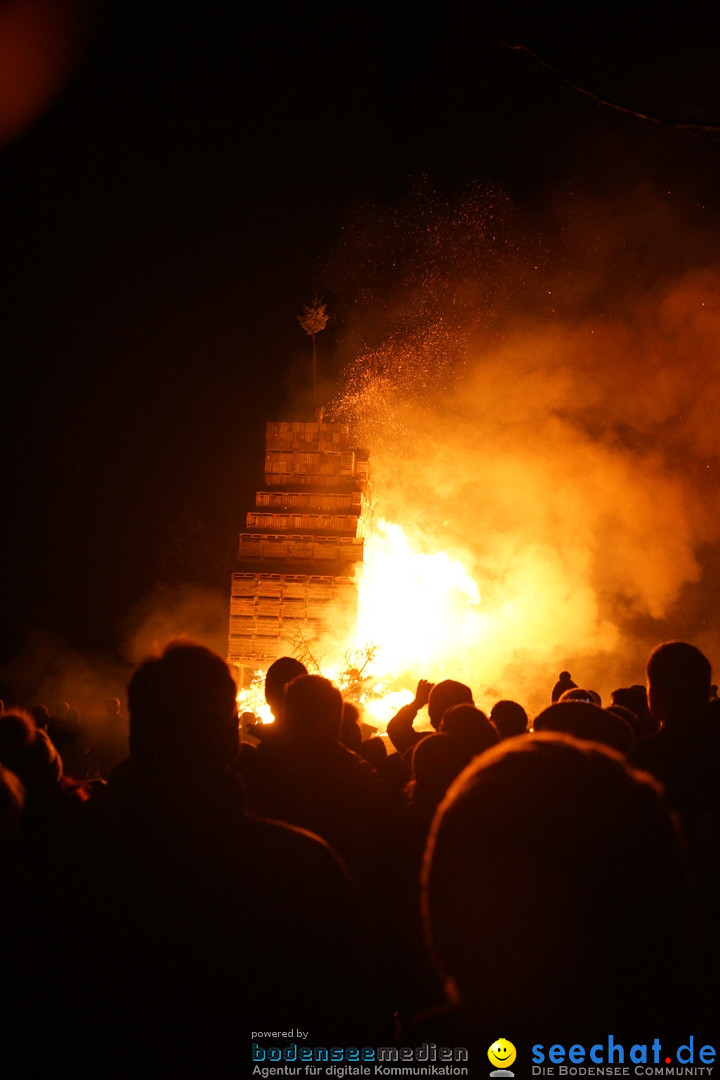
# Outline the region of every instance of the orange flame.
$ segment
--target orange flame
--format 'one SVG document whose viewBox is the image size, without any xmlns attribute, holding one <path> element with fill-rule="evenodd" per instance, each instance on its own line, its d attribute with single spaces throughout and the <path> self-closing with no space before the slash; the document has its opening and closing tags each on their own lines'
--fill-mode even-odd
<svg viewBox="0 0 720 1080">
<path fill-rule="evenodd" d="M 477 621 L 477 607 L 481 600 L 477 584 L 459 560 L 442 551 L 431 552 L 414 550 L 409 538 L 401 526 L 380 520 L 373 536 L 366 543 L 365 561 L 359 588 L 358 641 L 377 643 L 376 669 L 387 673 L 418 672 L 438 663 L 452 663 L 452 652 L 458 637 L 462 637 L 467 627 L 470 614 Z"/>
</svg>

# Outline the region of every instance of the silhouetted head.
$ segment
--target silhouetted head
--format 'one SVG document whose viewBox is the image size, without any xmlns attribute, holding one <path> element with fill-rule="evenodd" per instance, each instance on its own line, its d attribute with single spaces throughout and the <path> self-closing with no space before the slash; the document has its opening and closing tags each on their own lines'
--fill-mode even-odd
<svg viewBox="0 0 720 1080">
<path fill-rule="evenodd" d="M 327 679 L 318 675 L 301 675 L 288 684 L 285 691 L 284 726 L 288 734 L 308 743 L 327 742 L 338 742 L 342 723 L 343 701 L 340 691 Z"/>
<path fill-rule="evenodd" d="M 622 753 L 628 753 L 634 742 L 633 730 L 621 717 L 604 709 L 585 699 L 567 699 L 563 696 L 561 700 L 549 706 L 534 719 L 533 728 L 535 732 L 549 731 L 562 733 L 581 739 L 599 743 Z"/>
<path fill-rule="evenodd" d="M 613 704 L 603 710 L 620 718 L 628 727 L 632 733 L 633 737 L 633 744 L 643 734 L 639 729 L 637 717 L 630 709 L 620 705 Z"/>
<path fill-rule="evenodd" d="M 276 720 L 282 720 L 284 698 L 286 685 L 297 677 L 307 674 L 307 669 L 300 661 L 292 657 L 284 656 L 273 662 L 268 669 L 265 680 L 265 698 Z"/>
<path fill-rule="evenodd" d="M 519 704 L 511 700 L 501 700 L 494 705 L 490 714 L 490 718 L 495 725 L 501 739 L 509 738 L 526 732 L 528 727 L 528 717 L 525 709 Z"/>
<path fill-rule="evenodd" d="M 557 699 L 559 702 L 575 700 L 576 701 L 584 701 L 594 703 L 592 698 L 588 691 L 583 688 L 575 687 L 564 691 Z"/>
<path fill-rule="evenodd" d="M 359 754 L 362 744 L 362 732 L 360 726 L 360 711 L 354 703 L 343 701 L 342 722 L 340 736 L 340 741 L 348 748 Z"/>
<path fill-rule="evenodd" d="M 453 680 L 444 680 L 434 685 L 430 691 L 428 702 L 428 712 L 430 721 L 433 727 L 438 730 L 444 713 L 451 706 L 464 703 L 474 703 L 471 689 L 464 684 Z"/>
<path fill-rule="evenodd" d="M 560 701 L 585 701 L 596 705 L 602 708 L 602 703 L 600 695 L 594 690 L 577 687 L 573 687 L 563 692 L 557 700 Z"/>
<path fill-rule="evenodd" d="M 451 787 L 437 813 L 430 834 L 422 878 L 424 918 L 436 961 L 454 996 L 489 1030 L 511 1015 L 519 1030 L 529 1023 L 566 1023 L 575 1034 L 591 1016 L 595 1024 L 617 1015 L 618 1001 L 632 1001 L 634 1009 L 654 1008 L 672 992 L 682 956 L 685 908 L 680 839 L 673 819 L 663 806 L 660 787 L 645 776 L 629 769 L 619 754 L 565 736 L 545 734 L 508 740 L 475 760 Z"/>
<path fill-rule="evenodd" d="M 360 753 L 370 765 L 379 771 L 381 771 L 387 760 L 387 752 L 384 740 L 380 737 L 374 736 L 364 741 L 361 745 Z"/>
<path fill-rule="evenodd" d="M 169 771 L 177 769 L 206 772 L 224 768 L 237 753 L 239 744 L 236 687 L 226 663 L 216 654 L 199 644 L 176 641 L 169 644 L 160 657 L 146 660 L 135 672 L 128 687 L 128 704 L 130 715 L 130 756 L 136 764 L 156 770 Z"/>
<path fill-rule="evenodd" d="M 633 719 L 629 719 L 636 737 L 652 734 L 658 730 L 658 721 L 651 716 L 648 706 L 647 691 L 645 685 L 635 684 L 626 688 L 619 688 L 613 691 L 611 695 L 613 706 L 619 706 L 632 713 Z"/>
<path fill-rule="evenodd" d="M 551 695 L 551 702 L 556 702 L 564 692 L 572 688 L 576 688 L 577 684 L 572 679 L 571 674 L 567 671 L 561 671 L 559 675 L 558 680 L 554 686 Z"/>
<path fill-rule="evenodd" d="M 60 756 L 45 730 L 37 727 L 33 717 L 23 710 L 11 710 L 0 714 L 0 762 L 8 769 L 17 775 L 29 793 L 55 784 L 61 778 L 63 769 Z"/>
<path fill-rule="evenodd" d="M 684 642 L 674 641 L 658 645 L 650 654 L 647 663 L 648 702 L 651 714 L 663 724 L 672 723 L 676 720 L 701 713 L 710 701 L 711 666 L 704 654 L 694 646 Z"/>
<path fill-rule="evenodd" d="M 33 717 L 38 728 L 46 729 L 50 721 L 50 716 L 49 709 L 44 705 L 40 704 L 33 707 L 31 711 Z"/>
<path fill-rule="evenodd" d="M 464 703 L 447 708 L 440 723 L 440 732 L 449 734 L 463 743 L 473 755 L 479 754 L 498 743 L 499 737 L 497 730 L 494 725 L 481 710 L 470 704 Z"/>
<path fill-rule="evenodd" d="M 435 806 L 440 802 L 451 783 L 470 762 L 475 755 L 462 740 L 443 732 L 426 735 L 415 744 L 411 758 L 413 780 L 412 791 L 414 800 Z"/>
</svg>

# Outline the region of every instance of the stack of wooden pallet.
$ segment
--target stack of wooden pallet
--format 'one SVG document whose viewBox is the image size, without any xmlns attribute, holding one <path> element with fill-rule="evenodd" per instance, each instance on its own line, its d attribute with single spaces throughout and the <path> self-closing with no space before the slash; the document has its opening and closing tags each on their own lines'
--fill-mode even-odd
<svg viewBox="0 0 720 1080">
<path fill-rule="evenodd" d="M 242 669 L 266 668 L 278 656 L 301 652 L 303 643 L 310 648 L 326 640 L 348 638 L 356 617 L 357 603 L 356 569 L 363 562 L 364 539 L 371 525 L 368 453 L 351 446 L 348 424 L 317 422 L 268 422 L 266 433 L 265 475 L 266 489 L 256 493 L 256 507 L 246 515 L 246 530 L 239 536 L 238 567 L 232 578 L 230 612 L 229 661 Z"/>
</svg>

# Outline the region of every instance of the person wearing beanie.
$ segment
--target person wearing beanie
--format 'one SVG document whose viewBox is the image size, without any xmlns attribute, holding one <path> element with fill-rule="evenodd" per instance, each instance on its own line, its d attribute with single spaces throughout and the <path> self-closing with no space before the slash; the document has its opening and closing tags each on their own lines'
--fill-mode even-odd
<svg viewBox="0 0 720 1080">
<path fill-rule="evenodd" d="M 577 688 L 577 684 L 572 679 L 571 674 L 567 671 L 561 671 L 559 675 L 558 680 L 554 686 L 552 691 L 551 698 L 552 703 L 558 701 L 562 694 L 568 690 Z"/>
</svg>

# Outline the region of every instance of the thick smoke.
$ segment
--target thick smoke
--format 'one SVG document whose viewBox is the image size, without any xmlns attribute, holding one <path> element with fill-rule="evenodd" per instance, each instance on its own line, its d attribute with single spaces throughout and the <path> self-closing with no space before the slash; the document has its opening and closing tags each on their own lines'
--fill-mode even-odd
<svg viewBox="0 0 720 1080">
<path fill-rule="evenodd" d="M 332 412 L 350 419 L 372 450 L 376 515 L 403 525 L 417 548 L 458 556 L 477 583 L 482 600 L 468 615 L 447 647 L 479 697 L 516 696 L 534 706 L 543 704 L 561 667 L 569 667 L 576 681 L 603 692 L 643 679 L 645 657 L 652 644 L 670 637 L 689 637 L 712 656 L 715 642 L 695 599 L 693 619 L 684 606 L 690 585 L 708 589 L 720 528 L 717 507 L 718 450 L 715 431 L 720 395 L 720 267 L 693 264 L 692 223 L 682 224 L 646 192 L 629 208 L 573 206 L 571 215 L 553 217 L 554 242 L 495 194 L 475 192 L 454 204 L 423 194 L 391 215 L 367 218 L 346 243 L 336 266 L 350 267 L 355 245 L 358 304 L 349 313 L 350 339 L 367 343 L 348 367 Z M 373 326 L 371 301 L 380 297 L 378 320 Z M 371 286 L 373 264 L 384 273 Z M 449 672 L 412 672 L 436 679 Z"/>
<path fill-rule="evenodd" d="M 130 611 L 124 623 L 121 657 L 79 653 L 58 637 L 35 630 L 29 637 L 25 647 L 1 673 L 14 692 L 8 704 L 34 705 L 43 704 L 53 712 L 59 703 L 66 702 L 78 710 L 84 727 L 91 733 L 105 727 L 108 699 L 119 698 L 124 709 L 127 683 L 138 664 L 149 656 L 158 654 L 174 638 L 181 637 L 202 643 L 222 655 L 226 653 L 227 601 L 225 596 L 212 589 L 189 585 L 158 587 Z"/>
<path fill-rule="evenodd" d="M 125 688 L 131 669 L 116 659 L 109 659 L 78 652 L 57 636 L 35 629 L 28 636 L 24 649 L 15 656 L 11 664 L 3 668 L 2 676 L 13 689 L 6 705 L 26 707 L 42 704 L 52 711 L 61 703 L 65 702 L 78 709 L 84 722 L 91 724 L 106 715 L 108 699 L 115 697 L 123 699 Z"/>
<path fill-rule="evenodd" d="M 211 588 L 188 584 L 174 586 L 159 586 L 132 610 L 126 621 L 123 650 L 132 670 L 148 656 L 157 655 L 174 639 L 182 638 L 202 644 L 223 656 L 227 653 L 227 598 Z"/>
</svg>

